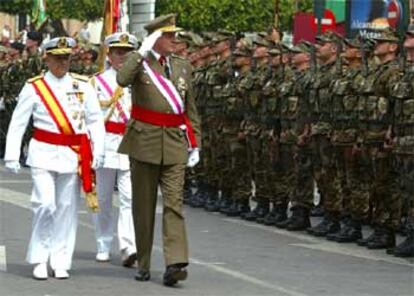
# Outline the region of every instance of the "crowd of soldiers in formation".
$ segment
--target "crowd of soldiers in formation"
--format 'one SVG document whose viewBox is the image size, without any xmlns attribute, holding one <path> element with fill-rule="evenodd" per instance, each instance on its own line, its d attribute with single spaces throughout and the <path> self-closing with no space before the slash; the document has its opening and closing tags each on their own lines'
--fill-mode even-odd
<svg viewBox="0 0 414 296">
<path fill-rule="evenodd" d="M 192 206 L 234 217 L 292 231 L 305 231 L 311 235 L 342 243 L 354 243 L 372 249 L 386 249 L 387 253 L 402 257 L 414 257 L 413 201 L 414 187 L 414 28 L 410 27 L 402 41 L 390 28 L 380 32 L 377 38 L 369 39 L 360 38 L 346 39 L 330 31 L 317 36 L 315 44 L 304 41 L 292 47 L 279 42 L 277 31 L 241 36 L 224 31 L 200 36 L 189 32 L 178 35 L 176 54 L 188 57 L 194 67 L 194 88 L 202 121 L 202 165 L 187 173 L 184 202 Z M 310 215 L 322 214 L 321 222 L 311 226 Z M 315 190 L 321 195 L 319 211 L 314 208 Z M 370 225 L 371 234 L 363 236 L 362 225 Z M 396 243 L 397 232 L 406 236 L 400 243 Z"/>
<path fill-rule="evenodd" d="M 213 212 L 217 211 L 225 215 L 293 231 L 305 231 L 312 235 L 341 243 L 352 242 L 370 249 L 386 249 L 388 254 L 401 257 L 413 257 L 414 251 L 414 28 L 409 27 L 403 43 L 390 29 L 382 31 L 377 38 L 369 39 L 360 38 L 346 39 L 332 32 L 318 35 L 316 44 L 303 41 L 292 47 L 283 43 L 277 30 L 249 35 L 243 35 L 225 31 L 201 34 L 182 32 L 177 35 L 175 54 L 189 59 L 194 67 L 194 90 L 202 123 L 202 165 L 187 171 L 184 195 L 184 203 Z M 1 111 L 0 148 L 1 152 L 16 97 L 26 80 L 44 70 L 38 48 L 41 38 L 35 33 L 34 42 L 27 44 L 13 43 L 8 47 L 0 46 L 0 89 L 3 106 Z M 96 60 L 98 52 L 88 46 L 75 49 L 71 71 L 91 76 L 97 71 Z M 371 235 L 362 237 L 362 225 L 371 225 Z M 324 216 L 319 224 L 311 225 L 310 216 Z M 396 232 L 406 236 L 402 243 L 396 244 Z M 314 206 L 315 191 L 320 195 L 319 206 Z"/>
</svg>

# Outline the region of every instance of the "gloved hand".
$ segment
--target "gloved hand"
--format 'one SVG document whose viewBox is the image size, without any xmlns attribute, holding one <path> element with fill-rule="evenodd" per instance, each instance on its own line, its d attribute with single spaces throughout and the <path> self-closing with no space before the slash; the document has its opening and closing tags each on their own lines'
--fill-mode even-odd
<svg viewBox="0 0 414 296">
<path fill-rule="evenodd" d="M 9 171 L 15 174 L 18 174 L 21 168 L 19 161 L 6 161 L 5 164 L 6 167 L 8 171 Z"/>
<path fill-rule="evenodd" d="M 140 48 L 139 47 L 138 51 L 141 56 L 146 57 L 148 52 L 152 49 L 155 43 L 160 36 L 161 38 L 162 32 L 160 31 L 156 31 L 152 33 L 149 36 L 145 37 Z"/>
<path fill-rule="evenodd" d="M 195 148 L 189 154 L 187 165 L 187 167 L 191 168 L 195 166 L 199 163 L 200 160 L 199 149 Z"/>
<path fill-rule="evenodd" d="M 102 168 L 103 168 L 104 162 L 104 156 L 102 155 L 98 155 L 94 156 L 92 163 L 92 168 L 95 170 Z"/>
</svg>

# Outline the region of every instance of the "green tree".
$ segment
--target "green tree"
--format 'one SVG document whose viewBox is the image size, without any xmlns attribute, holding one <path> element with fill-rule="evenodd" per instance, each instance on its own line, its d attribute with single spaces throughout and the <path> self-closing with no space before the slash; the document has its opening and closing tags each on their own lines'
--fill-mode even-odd
<svg viewBox="0 0 414 296">
<path fill-rule="evenodd" d="M 179 14 L 178 24 L 185 28 L 190 28 L 195 31 L 215 31 L 219 29 L 225 29 L 237 31 L 263 31 L 273 25 L 275 9 L 275 0 L 241 0 L 237 1 L 231 0 L 157 0 L 156 5 L 156 11 L 157 15 L 175 12 Z M 295 12 L 295 3 L 298 3 L 298 11 L 312 11 L 313 0 L 302 0 L 298 1 L 292 0 L 279 0 L 280 21 L 281 29 L 285 31 L 291 31 L 293 20 L 293 16 Z"/>
<path fill-rule="evenodd" d="M 95 20 L 102 17 L 104 0 L 46 0 L 47 10 L 48 15 L 53 20 L 59 20 L 63 18 L 69 18 L 81 20 Z M 33 4 L 33 0 L 0 0 L 0 11 L 11 14 L 30 14 Z"/>
</svg>

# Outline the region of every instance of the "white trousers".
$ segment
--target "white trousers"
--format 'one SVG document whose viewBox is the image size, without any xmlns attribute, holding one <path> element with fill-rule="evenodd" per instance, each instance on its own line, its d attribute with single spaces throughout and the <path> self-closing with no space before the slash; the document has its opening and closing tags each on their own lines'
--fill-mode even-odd
<svg viewBox="0 0 414 296">
<path fill-rule="evenodd" d="M 78 175 L 74 173 L 59 173 L 37 168 L 32 168 L 31 173 L 33 184 L 33 188 L 31 198 L 33 216 L 31 237 L 26 259 L 29 264 L 46 263 L 50 260 L 50 265 L 52 269 L 62 269 L 69 270 L 71 267 L 75 244 L 77 224 L 77 214 L 78 202 L 80 194 L 80 181 Z"/>
<path fill-rule="evenodd" d="M 119 211 L 117 227 L 117 233 L 120 251 L 125 250 L 128 255 L 136 252 L 135 236 L 131 205 L 132 200 L 130 170 L 120 170 L 107 168 L 97 169 L 96 175 L 97 189 L 100 211 L 93 215 L 98 252 L 110 252 L 113 239 L 114 229 L 113 206 L 113 194 L 116 181 L 119 193 Z"/>
</svg>

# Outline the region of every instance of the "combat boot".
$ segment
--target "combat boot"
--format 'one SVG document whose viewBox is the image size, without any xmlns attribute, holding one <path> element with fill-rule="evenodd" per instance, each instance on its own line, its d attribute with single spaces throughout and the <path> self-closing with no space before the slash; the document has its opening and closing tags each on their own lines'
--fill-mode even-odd
<svg viewBox="0 0 414 296">
<path fill-rule="evenodd" d="M 301 207 L 295 207 L 293 210 L 291 218 L 285 228 L 289 231 L 300 231 L 305 230 L 311 226 L 310 221 L 309 215 L 309 211 L 307 208 Z"/>
<path fill-rule="evenodd" d="M 218 190 L 214 188 L 209 188 L 208 191 L 208 196 L 204 205 L 204 209 L 207 211 L 212 212 L 218 211 L 219 209 L 217 202 L 219 200 L 218 195 Z"/>
<path fill-rule="evenodd" d="M 375 228 L 374 230 L 368 237 L 359 239 L 357 241 L 357 245 L 362 246 L 367 246 L 367 243 L 372 240 L 376 239 L 376 237 L 380 235 L 380 232 L 378 228 Z"/>
<path fill-rule="evenodd" d="M 325 213 L 323 206 L 321 204 L 322 203 L 318 204 L 319 205 L 313 207 L 310 212 L 310 216 L 313 217 L 323 217 Z"/>
<path fill-rule="evenodd" d="M 255 221 L 258 219 L 256 218 L 264 217 L 269 211 L 269 204 L 270 203 L 261 201 L 258 204 L 254 210 L 242 216 L 243 219 L 249 221 Z"/>
<path fill-rule="evenodd" d="M 380 228 L 378 232 L 379 234 L 371 240 L 367 242 L 367 245 L 366 245 L 368 249 L 379 249 L 394 248 L 395 246 L 395 233 L 391 230 L 383 228 Z"/>
<path fill-rule="evenodd" d="M 340 233 L 343 229 L 342 226 L 338 231 L 331 233 L 329 233 L 326 235 L 326 239 L 330 241 L 336 241 L 336 240 Z M 340 220 L 342 220 L 342 225 L 346 225 L 345 226 L 349 223 L 350 219 L 349 217 L 346 217 Z"/>
<path fill-rule="evenodd" d="M 341 227 L 339 222 L 334 220 L 329 216 L 331 215 L 326 214 L 323 219 L 319 224 L 314 227 L 308 228 L 307 231 L 308 233 L 318 237 L 323 237 L 330 233 L 334 233 L 340 230 Z"/>
<path fill-rule="evenodd" d="M 411 231 L 411 233 L 408 233 L 408 235 L 406 239 L 395 248 L 393 252 L 394 256 L 399 257 L 414 257 L 414 231 Z"/>
<path fill-rule="evenodd" d="M 224 196 L 220 199 L 219 204 L 219 212 L 225 214 L 229 211 L 231 206 L 232 206 L 235 201 L 233 202 L 231 198 Z"/>
<path fill-rule="evenodd" d="M 264 217 L 260 217 L 256 219 L 256 222 L 260 224 L 271 225 L 273 225 L 275 220 L 275 217 L 277 213 L 277 207 L 273 204 L 272 210 L 265 215 Z"/>
<path fill-rule="evenodd" d="M 207 189 L 205 185 L 200 185 L 200 186 L 196 193 L 192 195 L 192 197 L 189 204 L 192 207 L 196 208 L 200 208 L 204 207 L 205 202 L 208 196 Z"/>
<path fill-rule="evenodd" d="M 350 219 L 348 222 L 341 230 L 336 236 L 335 241 L 339 243 L 343 243 L 354 242 L 360 239 L 362 239 L 361 222 L 356 220 Z"/>
<path fill-rule="evenodd" d="M 231 206 L 221 209 L 220 210 L 221 213 L 231 217 L 235 217 L 240 215 L 240 212 L 238 208 L 238 204 L 237 200 L 233 200 L 233 202 L 229 205 Z"/>
</svg>

